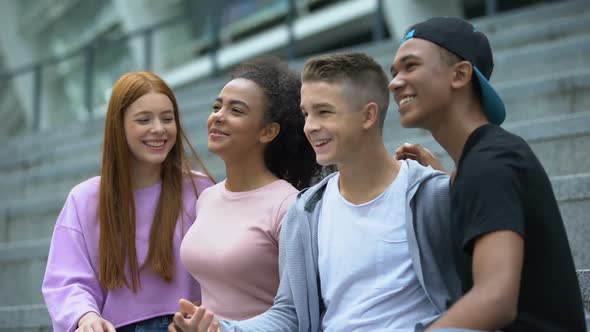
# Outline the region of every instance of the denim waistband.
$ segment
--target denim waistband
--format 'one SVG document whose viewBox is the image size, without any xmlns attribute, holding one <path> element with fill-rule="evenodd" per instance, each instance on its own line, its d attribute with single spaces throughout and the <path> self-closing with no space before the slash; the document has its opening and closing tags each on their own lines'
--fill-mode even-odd
<svg viewBox="0 0 590 332">
<path fill-rule="evenodd" d="M 168 326 L 172 321 L 174 315 L 166 315 L 152 318 L 117 328 L 117 332 L 166 332 Z"/>
</svg>

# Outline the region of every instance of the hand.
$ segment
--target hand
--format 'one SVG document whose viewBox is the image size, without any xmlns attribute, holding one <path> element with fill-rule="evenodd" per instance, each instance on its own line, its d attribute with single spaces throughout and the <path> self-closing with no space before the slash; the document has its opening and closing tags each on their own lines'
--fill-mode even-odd
<svg viewBox="0 0 590 332">
<path fill-rule="evenodd" d="M 404 143 L 403 145 L 398 148 L 395 152 L 395 158 L 398 160 L 412 159 L 415 160 L 424 166 L 430 166 L 435 169 L 443 172 L 448 173 L 442 166 L 440 162 L 436 156 L 429 150 L 419 144 Z"/>
<path fill-rule="evenodd" d="M 168 327 L 167 331 L 170 332 L 182 332 L 182 330 L 177 326 L 176 326 L 174 322 L 173 322 L 169 324 Z M 197 306 L 201 306 L 201 301 L 199 300 L 191 302 L 193 305 L 199 307 Z M 180 314 L 182 314 L 181 312 Z"/>
<path fill-rule="evenodd" d="M 75 332 L 116 332 L 115 327 L 108 321 L 104 319 L 94 312 L 88 312 L 82 316 L 78 322 L 78 329 L 75 330 Z"/>
<path fill-rule="evenodd" d="M 168 332 L 222 332 L 217 321 L 214 317 L 214 313 L 202 307 L 195 306 L 194 304 L 186 300 L 182 299 L 179 302 L 180 312 L 175 313 L 173 321 L 175 323 L 168 325 Z"/>
</svg>

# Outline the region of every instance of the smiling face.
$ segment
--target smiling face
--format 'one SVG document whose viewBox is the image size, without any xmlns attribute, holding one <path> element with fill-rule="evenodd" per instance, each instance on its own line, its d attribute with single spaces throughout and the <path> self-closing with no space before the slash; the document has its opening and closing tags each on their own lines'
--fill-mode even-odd
<svg viewBox="0 0 590 332">
<path fill-rule="evenodd" d="M 353 148 L 358 146 L 363 132 L 363 122 L 362 113 L 354 108 L 355 104 L 349 100 L 350 89 L 343 84 L 320 82 L 307 82 L 302 84 L 301 93 L 301 109 L 305 118 L 304 132 L 316 154 L 316 159 L 319 164 L 324 166 L 331 165 L 341 165 L 356 157 Z"/>
<path fill-rule="evenodd" d="M 452 67 L 442 61 L 439 46 L 423 39 L 411 38 L 403 43 L 398 50 L 391 69 L 393 78 L 389 84 L 390 91 L 392 91 L 400 113 L 402 126 L 409 128 L 417 127 L 418 128 L 431 129 L 443 119 L 450 104 L 451 94 L 451 81 L 453 74 Z"/>
<path fill-rule="evenodd" d="M 159 168 L 176 142 L 177 130 L 173 105 L 170 99 L 164 93 L 149 92 L 139 98 L 128 107 L 124 115 L 124 123 L 125 135 L 132 159 L 132 167 L 153 168 Z"/>
<path fill-rule="evenodd" d="M 208 119 L 208 149 L 225 160 L 240 158 L 256 153 L 263 155 L 265 143 L 261 137 L 266 127 L 263 122 L 263 118 L 266 106 L 264 92 L 257 84 L 250 80 L 238 78 L 227 83 L 214 102 L 212 112 Z"/>
</svg>

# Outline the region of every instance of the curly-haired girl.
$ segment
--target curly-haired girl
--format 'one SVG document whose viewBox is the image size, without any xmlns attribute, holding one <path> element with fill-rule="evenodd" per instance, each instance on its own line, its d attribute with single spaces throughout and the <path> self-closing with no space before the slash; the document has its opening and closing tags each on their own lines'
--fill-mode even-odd
<svg viewBox="0 0 590 332">
<path fill-rule="evenodd" d="M 238 67 L 213 103 L 212 112 L 208 120 L 208 149 L 222 158 L 225 163 L 227 179 L 204 191 L 197 204 L 198 217 L 184 239 L 181 248 L 181 258 L 186 268 L 201 283 L 202 295 L 202 305 L 213 310 L 221 316 L 233 319 L 245 319 L 258 315 L 271 307 L 279 284 L 278 257 L 278 242 L 282 219 L 299 190 L 308 187 L 321 168 L 316 162 L 314 151 L 306 139 L 303 132 L 304 118 L 300 110 L 300 94 L 301 82 L 299 76 L 288 69 L 285 63 L 274 57 L 263 57 L 244 63 Z"/>
</svg>

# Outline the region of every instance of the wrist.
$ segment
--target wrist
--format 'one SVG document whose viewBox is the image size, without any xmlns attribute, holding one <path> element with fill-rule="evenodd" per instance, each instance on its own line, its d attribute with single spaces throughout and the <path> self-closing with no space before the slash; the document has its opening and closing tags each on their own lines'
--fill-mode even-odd
<svg viewBox="0 0 590 332">
<path fill-rule="evenodd" d="M 100 316 L 98 313 L 91 311 L 86 313 L 79 319 L 78 323 L 78 327 L 91 320 L 94 320 L 101 317 Z"/>
</svg>

